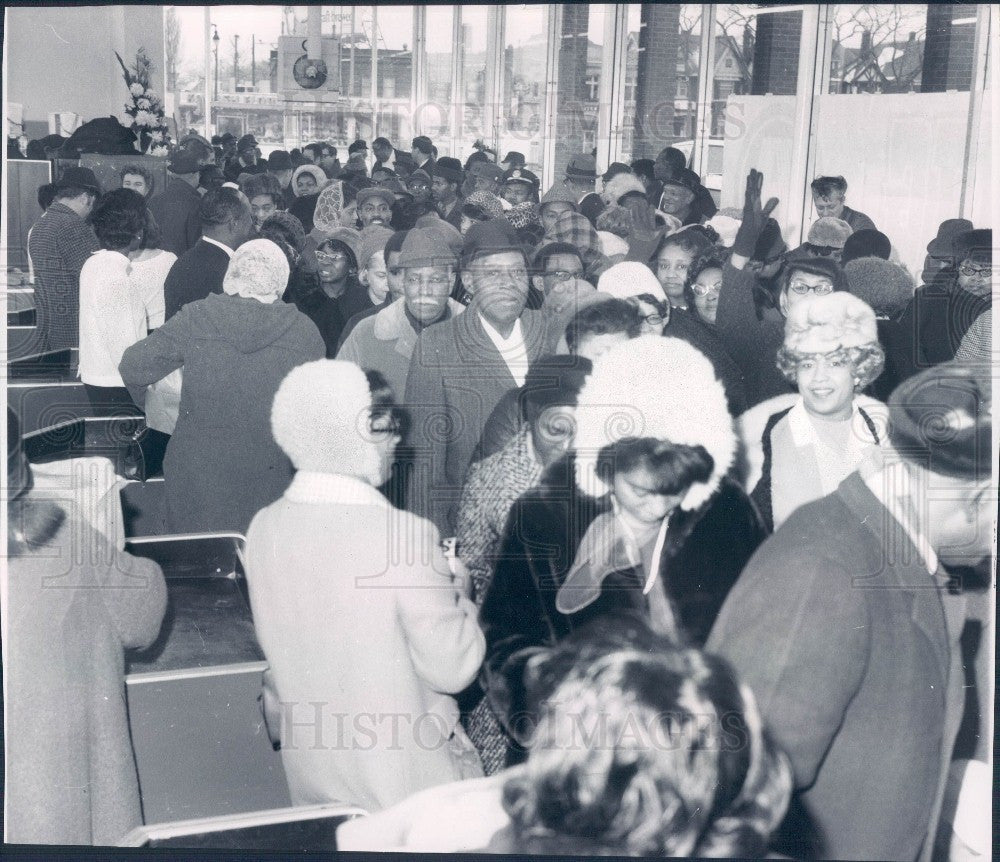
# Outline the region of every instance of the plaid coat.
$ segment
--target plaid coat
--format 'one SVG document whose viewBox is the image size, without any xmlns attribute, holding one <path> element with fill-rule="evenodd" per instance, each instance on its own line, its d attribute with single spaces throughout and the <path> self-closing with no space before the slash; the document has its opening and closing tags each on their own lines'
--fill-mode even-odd
<svg viewBox="0 0 1000 862">
<path fill-rule="evenodd" d="M 101 247 L 92 228 L 69 207 L 56 200 L 31 230 L 28 242 L 28 250 L 35 272 L 35 293 L 37 316 L 38 351 L 66 349 L 77 346 L 79 338 L 79 276 L 85 261 Z"/>
</svg>

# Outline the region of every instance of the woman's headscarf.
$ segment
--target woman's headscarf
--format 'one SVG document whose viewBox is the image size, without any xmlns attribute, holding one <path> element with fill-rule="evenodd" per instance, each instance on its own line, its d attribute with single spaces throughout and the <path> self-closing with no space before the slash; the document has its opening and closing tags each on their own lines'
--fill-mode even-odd
<svg viewBox="0 0 1000 862">
<path fill-rule="evenodd" d="M 295 169 L 292 176 L 291 185 L 292 190 L 295 197 L 300 197 L 303 193 L 299 192 L 296 181 L 301 174 L 309 174 L 313 176 L 317 184 L 317 190 L 322 189 L 328 182 L 325 172 L 318 165 L 312 164 L 302 165 Z"/>
<path fill-rule="evenodd" d="M 223 281 L 223 289 L 226 294 L 255 299 L 263 303 L 271 304 L 281 297 L 287 287 L 290 270 L 286 255 L 278 245 L 267 239 L 256 239 L 244 243 L 234 252 Z"/>
<path fill-rule="evenodd" d="M 339 180 L 332 180 L 319 194 L 313 216 L 314 229 L 323 233 L 329 233 L 338 228 L 342 227 L 341 214 L 345 205 L 343 182 Z"/>
</svg>

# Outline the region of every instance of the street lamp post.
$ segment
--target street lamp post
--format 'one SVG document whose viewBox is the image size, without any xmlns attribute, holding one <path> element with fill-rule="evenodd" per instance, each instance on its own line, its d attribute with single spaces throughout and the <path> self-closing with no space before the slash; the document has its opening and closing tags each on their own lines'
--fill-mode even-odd
<svg viewBox="0 0 1000 862">
<path fill-rule="evenodd" d="M 219 58 L 218 56 L 220 37 L 216 27 L 213 37 L 215 74 L 214 89 L 214 98 L 217 102 L 219 98 Z"/>
</svg>

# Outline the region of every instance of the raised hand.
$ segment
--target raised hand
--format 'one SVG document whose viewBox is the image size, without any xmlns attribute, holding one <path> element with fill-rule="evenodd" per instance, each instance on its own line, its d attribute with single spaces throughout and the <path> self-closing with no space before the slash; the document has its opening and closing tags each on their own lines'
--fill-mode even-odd
<svg viewBox="0 0 1000 862">
<path fill-rule="evenodd" d="M 763 174 L 755 169 L 750 169 L 747 179 L 742 221 L 733 246 L 733 253 L 748 259 L 752 256 L 758 239 L 765 226 L 770 215 L 780 201 L 772 196 L 763 207 L 761 201 Z"/>
</svg>

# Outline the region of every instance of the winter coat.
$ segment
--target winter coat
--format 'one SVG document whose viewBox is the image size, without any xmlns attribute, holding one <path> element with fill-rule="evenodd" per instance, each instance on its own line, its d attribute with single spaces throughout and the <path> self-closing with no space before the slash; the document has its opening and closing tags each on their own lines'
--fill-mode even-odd
<svg viewBox="0 0 1000 862">
<path fill-rule="evenodd" d="M 765 723 L 791 762 L 797 794 L 784 830 L 790 841 L 780 849 L 794 858 L 916 860 L 929 858 L 947 771 L 965 700 L 959 640 L 965 616 L 964 597 L 945 590 L 948 577 L 939 566 L 933 577 L 913 540 L 855 472 L 834 493 L 798 509 L 756 553 L 724 605 L 705 648 L 726 658 L 754 693 Z M 892 478 L 873 476 L 879 487 L 896 487 Z"/>
<path fill-rule="evenodd" d="M 169 177 L 164 191 L 153 196 L 149 203 L 148 207 L 161 231 L 161 248 L 180 256 L 194 246 L 202 234 L 200 215 L 201 196 L 196 189 L 186 182 L 176 177 Z"/>
<path fill-rule="evenodd" d="M 685 341 L 700 351 L 712 364 L 716 376 L 724 386 L 730 413 L 736 417 L 747 408 L 746 386 L 743 372 L 730 355 L 720 338 L 715 327 L 704 323 L 698 316 L 696 311 L 676 308 L 672 308 L 669 321 L 664 330 L 664 336 L 675 337 Z"/>
<path fill-rule="evenodd" d="M 125 352 L 119 369 L 126 384 L 141 404 L 143 388 L 184 367 L 179 416 L 164 459 L 164 471 L 168 528 L 172 533 L 229 530 L 244 534 L 255 512 L 280 497 L 292 477 L 291 463 L 272 438 L 269 418 L 273 397 L 285 375 L 296 366 L 325 356 L 325 345 L 314 324 L 293 306 L 278 302 L 267 304 L 244 297 L 214 294 L 185 306 L 157 331 Z"/>
<path fill-rule="evenodd" d="M 299 471 L 281 499 L 258 512 L 251 525 L 247 545 L 247 580 L 258 640 L 270 664 L 277 695 L 289 711 L 281 727 L 281 753 L 294 805 L 338 801 L 376 811 L 432 785 L 482 775 L 477 756 L 458 724 L 458 708 L 452 696 L 475 678 L 485 647 L 473 604 L 462 594 L 463 584 L 451 575 L 432 524 L 391 506 L 377 490 L 353 476 Z"/>
<path fill-rule="evenodd" d="M 55 200 L 32 228 L 28 240 L 28 251 L 35 274 L 35 297 L 37 309 L 38 351 L 67 349 L 78 345 L 79 329 L 79 278 L 81 270 L 91 254 L 99 250 L 99 243 L 91 227 L 71 209 L 60 202 Z"/>
<path fill-rule="evenodd" d="M 610 612 L 624 610 L 647 614 L 647 601 L 642 592 L 646 577 L 636 568 L 618 571 L 605 578 L 597 600 L 570 615 L 556 609 L 557 595 L 574 562 L 584 534 L 597 516 L 611 510 L 609 500 L 587 497 L 578 488 L 574 478 L 574 457 L 569 455 L 548 468 L 539 486 L 528 491 L 512 506 L 493 576 L 481 606 L 480 619 L 487 641 L 487 653 L 481 678 L 491 705 L 514 739 L 518 738 L 515 723 L 528 716 L 528 702 L 522 675 L 528 660 L 542 648 L 551 647 L 573 631 Z M 683 638 L 695 646 L 703 645 L 718 612 L 745 565 L 765 535 L 754 507 L 739 487 L 727 479 L 705 505 L 695 511 L 676 510 L 670 516 L 656 589 L 665 588 Z M 523 759 L 523 749 L 512 743 L 508 764 Z"/>
<path fill-rule="evenodd" d="M 412 444 L 425 469 L 412 471 L 414 482 L 408 504 L 414 512 L 430 519 L 446 537 L 453 536 L 457 518 L 457 505 L 468 467 L 489 416 L 505 393 L 517 385 L 504 359 L 482 325 L 474 304 L 465 312 L 450 320 L 430 326 L 421 333 L 414 349 L 407 381 L 405 402 L 412 415 Z M 544 349 L 546 333 L 544 319 L 539 312 L 525 311 L 520 318 L 523 338 L 529 363 L 538 358 Z"/>
<path fill-rule="evenodd" d="M 356 363 L 365 370 L 376 370 L 382 374 L 392 389 L 397 401 L 402 401 L 405 393 L 411 358 L 418 336 L 405 311 L 405 300 L 400 298 L 373 315 L 361 318 L 341 346 L 336 358 Z M 464 306 L 449 298 L 446 315 L 442 320 L 446 320 L 464 311 Z"/>
<path fill-rule="evenodd" d="M 126 710 L 123 649 L 146 647 L 157 638 L 166 607 L 166 586 L 157 564 L 118 551 L 87 524 L 67 516 L 50 542 L 7 560 L 6 630 L 4 639 L 7 771 L 4 797 L 7 843 L 113 845 L 141 822 L 140 796 Z"/>
<path fill-rule="evenodd" d="M 163 288 L 165 312 L 165 319 L 169 320 L 174 315 L 187 303 L 203 299 L 209 295 L 222 293 L 222 285 L 231 257 L 226 251 L 213 243 L 200 239 L 194 246 L 178 258 L 168 273 Z"/>
</svg>

